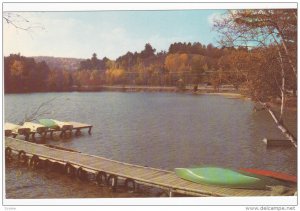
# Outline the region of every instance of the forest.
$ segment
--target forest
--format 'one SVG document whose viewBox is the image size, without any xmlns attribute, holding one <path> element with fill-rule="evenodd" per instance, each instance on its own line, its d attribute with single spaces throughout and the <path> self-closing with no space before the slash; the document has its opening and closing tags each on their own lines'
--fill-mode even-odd
<svg viewBox="0 0 300 211">
<path fill-rule="evenodd" d="M 4 69 L 5 93 L 39 92 L 46 91 L 68 91 L 73 87 L 90 86 L 117 85 L 136 85 L 159 86 L 177 86 L 178 80 L 182 79 L 186 85 L 206 84 L 211 85 L 216 89 L 222 85 L 232 85 L 238 90 L 246 84 L 246 73 L 254 77 L 252 81 L 258 83 L 257 86 L 268 86 L 268 95 L 276 96 L 279 90 L 272 89 L 280 79 L 280 74 L 276 75 L 271 74 L 276 71 L 267 72 L 264 66 L 269 65 L 273 68 L 279 68 L 280 66 L 277 62 L 273 47 L 261 47 L 250 50 L 245 47 L 224 47 L 218 48 L 210 44 L 206 46 L 199 43 L 184 43 L 178 42 L 170 45 L 168 52 L 157 52 L 148 42 L 145 46 L 144 50 L 140 52 L 129 52 L 121 56 L 115 60 L 111 60 L 105 57 L 99 60 L 95 52 L 90 59 L 77 61 L 78 66 L 74 68 L 74 62 L 68 65 L 68 61 L 60 59 L 56 59 L 56 68 L 51 68 L 45 61 L 14 54 L 4 58 Z M 295 93 L 297 88 L 296 83 L 293 77 L 289 76 L 287 86 L 289 90 Z M 275 80 L 268 80 L 270 76 Z M 65 61 L 62 66 L 61 61 Z"/>
<path fill-rule="evenodd" d="M 214 77 L 208 78 L 204 73 L 212 75 L 220 69 L 221 60 L 226 54 L 238 51 L 247 51 L 247 49 L 224 48 L 217 48 L 210 44 L 206 46 L 199 43 L 179 43 L 170 44 L 168 52 L 157 52 L 149 43 L 145 44 L 145 48 L 140 52 L 129 52 L 121 56 L 115 60 L 111 60 L 105 57 L 99 60 L 95 52 L 90 59 L 76 61 L 58 58 L 48 58 L 44 57 L 32 58 L 22 56 L 19 54 L 13 54 L 5 58 L 5 93 L 16 92 L 55 91 L 67 90 L 71 87 L 76 86 L 126 85 L 175 86 L 178 80 L 182 77 L 186 84 L 211 83 L 215 84 Z M 77 63 L 77 67 L 73 66 Z"/>
</svg>

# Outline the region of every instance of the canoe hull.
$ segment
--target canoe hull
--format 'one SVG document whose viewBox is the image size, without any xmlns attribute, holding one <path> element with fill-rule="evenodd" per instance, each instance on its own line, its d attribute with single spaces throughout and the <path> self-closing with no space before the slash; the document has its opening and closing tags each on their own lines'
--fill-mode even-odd
<svg viewBox="0 0 300 211">
<path fill-rule="evenodd" d="M 67 122 L 57 121 L 59 120 L 50 119 L 57 124 L 62 130 L 72 130 L 73 129 L 73 125 Z"/>
<path fill-rule="evenodd" d="M 202 167 L 198 168 L 176 168 L 175 171 L 176 175 L 183 179 L 193 182 L 206 185 L 210 185 L 222 187 L 236 188 L 259 189 L 266 189 L 266 184 L 261 179 L 241 174 L 241 173 L 228 169 L 213 167 Z"/>
<path fill-rule="evenodd" d="M 52 129 L 59 129 L 64 131 L 68 130 L 72 130 L 73 129 L 73 125 L 67 122 L 62 122 L 57 120 L 51 119 L 40 119 L 39 122 L 43 125 Z"/>
<path fill-rule="evenodd" d="M 59 129 L 59 127 L 53 120 L 49 119 L 40 119 L 38 120 L 40 124 L 44 125 L 46 127 L 53 129 Z"/>
<path fill-rule="evenodd" d="M 246 168 L 240 168 L 239 170 L 243 172 L 251 173 L 255 175 L 258 175 L 270 177 L 281 180 L 290 182 L 297 183 L 297 177 L 295 176 L 289 175 L 284 173 L 278 172 L 267 170 L 258 169 Z"/>
</svg>

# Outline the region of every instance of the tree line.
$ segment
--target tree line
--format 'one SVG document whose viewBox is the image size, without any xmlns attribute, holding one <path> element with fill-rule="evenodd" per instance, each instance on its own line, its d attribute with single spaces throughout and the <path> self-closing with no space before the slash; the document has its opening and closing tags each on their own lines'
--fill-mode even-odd
<svg viewBox="0 0 300 211">
<path fill-rule="evenodd" d="M 201 83 L 211 84 L 217 89 L 222 85 L 229 84 L 234 86 L 238 91 L 251 78 L 253 83 L 252 86 L 264 86 L 259 89 L 263 95 L 274 96 L 278 95 L 278 89 L 274 89 L 280 79 L 280 71 L 273 71 L 280 68 L 274 47 L 270 46 L 251 49 L 242 46 L 236 47 L 224 47 L 218 48 L 210 44 L 206 46 L 199 43 L 183 43 L 179 42 L 170 45 L 168 52 L 163 51 L 156 53 L 156 50 L 148 43 L 141 52 L 129 52 L 115 60 L 111 60 L 106 57 L 99 60 L 94 52 L 91 58 L 81 61 L 76 70 L 71 70 L 67 68 L 56 68 L 50 69 L 45 61 L 37 62 L 32 58 L 25 57 L 18 54 L 13 54 L 4 58 L 5 93 L 18 92 L 59 91 L 68 91 L 71 87 L 113 85 L 137 85 L 160 86 L 176 86 L 181 78 L 184 83 L 193 85 Z M 286 85 L 288 90 L 296 92 L 297 87 L 296 81 L 289 72 Z M 265 66 L 273 67 L 266 69 Z"/>
<path fill-rule="evenodd" d="M 225 59 L 230 53 L 247 51 L 248 49 L 228 47 L 218 48 L 210 44 L 206 46 L 199 43 L 184 43 L 178 42 L 170 45 L 168 52 L 163 51 L 156 53 L 156 50 L 148 42 L 142 52 L 128 52 L 115 60 L 111 60 L 106 57 L 102 59 L 98 59 L 95 52 L 91 58 L 81 61 L 76 70 L 65 68 L 50 68 L 45 61 L 37 60 L 22 56 L 19 54 L 12 54 L 4 59 L 5 93 L 18 92 L 57 91 L 69 90 L 71 87 L 111 85 L 136 85 L 175 86 L 181 78 L 187 84 L 197 84 L 202 82 L 211 83 L 216 86 L 231 83 L 230 78 L 219 80 L 219 75 L 215 74 L 222 68 L 227 67 L 226 64 L 231 62 Z M 64 67 L 68 66 L 64 63 Z"/>
</svg>

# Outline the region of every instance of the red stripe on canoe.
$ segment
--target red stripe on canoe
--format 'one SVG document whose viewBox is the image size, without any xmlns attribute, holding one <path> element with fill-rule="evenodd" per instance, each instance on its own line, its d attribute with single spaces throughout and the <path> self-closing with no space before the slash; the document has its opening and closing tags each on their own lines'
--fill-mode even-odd
<svg viewBox="0 0 300 211">
<path fill-rule="evenodd" d="M 276 172 L 268 170 L 253 169 L 249 168 L 240 168 L 241 171 L 247 172 L 259 175 L 272 177 L 274 178 L 283 180 L 292 182 L 297 183 L 297 178 L 298 177 L 294 176 L 279 172 Z"/>
</svg>

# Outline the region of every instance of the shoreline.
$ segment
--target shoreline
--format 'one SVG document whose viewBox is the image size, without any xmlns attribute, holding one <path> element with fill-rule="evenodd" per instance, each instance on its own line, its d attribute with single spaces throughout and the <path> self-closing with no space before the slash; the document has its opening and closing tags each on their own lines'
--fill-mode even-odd
<svg viewBox="0 0 300 211">
<path fill-rule="evenodd" d="M 251 100 L 251 99 L 239 93 L 235 90 L 228 88 L 220 88 L 219 90 L 215 90 L 214 88 L 209 86 L 205 87 L 199 87 L 197 91 L 194 91 L 192 86 L 186 88 L 182 90 L 178 89 L 178 87 L 174 86 L 130 86 L 113 85 L 111 86 L 98 86 L 90 87 L 86 86 L 80 87 L 73 87 L 68 89 L 58 90 L 51 90 L 47 91 L 41 90 L 42 91 L 24 92 L 15 92 L 3 93 L 6 94 L 21 94 L 44 93 L 53 93 L 58 92 L 56 93 L 67 92 L 129 92 L 127 93 L 134 92 L 147 92 L 151 93 L 155 92 L 160 93 L 160 92 L 169 93 L 178 93 L 198 95 L 216 95 L 223 96 L 229 99 L 238 99 Z"/>
<path fill-rule="evenodd" d="M 252 99 L 240 93 L 235 89 L 231 86 L 225 85 L 216 90 L 211 86 L 198 86 L 197 91 L 194 91 L 193 86 L 190 85 L 181 90 L 175 86 L 156 86 L 134 85 L 105 85 L 103 86 L 86 86 L 76 87 L 74 86 L 70 88 L 59 90 L 54 90 L 44 91 L 46 90 L 27 92 L 15 92 L 3 93 L 6 94 L 23 94 L 40 93 L 44 93 L 51 92 L 49 93 L 58 92 L 56 93 L 65 92 L 104 92 L 108 91 L 115 92 L 164 92 L 189 94 L 198 95 L 214 95 L 221 96 L 225 97 L 229 99 L 239 99 L 252 101 Z M 290 105 L 286 105 L 286 110 L 297 111 L 297 103 Z M 281 105 L 273 102 L 268 102 L 272 107 L 277 108 Z M 297 102 L 297 97 L 296 100 Z"/>
<path fill-rule="evenodd" d="M 134 85 L 104 85 L 102 86 L 75 86 L 67 88 L 50 90 L 42 90 L 24 91 L 4 92 L 4 94 L 19 94 L 34 93 L 57 92 L 92 92 L 111 91 L 134 92 L 181 92 L 179 93 L 191 92 L 197 94 L 215 93 L 217 94 L 236 95 L 240 94 L 234 89 L 230 87 L 218 88 L 220 89 L 216 90 L 211 86 L 198 86 L 197 92 L 193 90 L 193 86 L 187 86 L 183 89 L 179 89 L 178 87 L 174 86 L 156 86 Z"/>
</svg>

